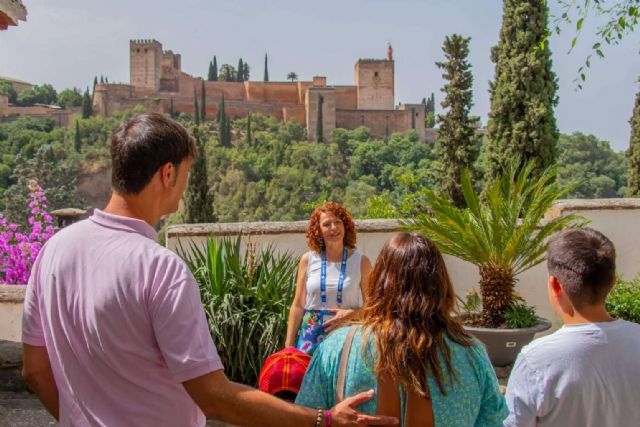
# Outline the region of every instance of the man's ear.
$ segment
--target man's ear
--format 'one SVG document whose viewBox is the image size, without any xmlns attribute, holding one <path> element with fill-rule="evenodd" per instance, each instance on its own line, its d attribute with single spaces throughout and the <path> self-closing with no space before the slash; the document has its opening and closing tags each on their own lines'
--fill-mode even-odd
<svg viewBox="0 0 640 427">
<path fill-rule="evenodd" d="M 556 277 L 554 276 L 549 276 L 549 288 L 554 297 L 558 298 L 563 292 L 564 292 L 560 283 Z"/>
<path fill-rule="evenodd" d="M 169 188 L 175 185 L 177 174 L 177 170 L 174 164 L 169 162 L 160 167 L 159 172 L 161 183 L 164 188 Z"/>
</svg>

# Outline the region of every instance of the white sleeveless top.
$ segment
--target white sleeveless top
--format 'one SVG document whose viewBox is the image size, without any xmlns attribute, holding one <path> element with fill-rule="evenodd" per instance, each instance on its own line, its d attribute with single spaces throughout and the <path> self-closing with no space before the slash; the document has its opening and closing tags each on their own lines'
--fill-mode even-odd
<svg viewBox="0 0 640 427">
<path fill-rule="evenodd" d="M 314 251 L 308 251 L 308 257 L 305 310 L 339 309 L 337 308 L 347 309 L 360 308 L 363 304 L 362 292 L 360 287 L 361 271 L 361 262 L 362 254 L 355 250 L 347 259 L 346 272 L 343 284 L 342 303 L 341 307 L 338 307 L 337 300 L 337 287 L 339 279 L 341 266 L 341 261 L 337 262 L 327 261 L 326 280 L 326 289 L 327 293 L 326 302 L 326 308 L 321 299 L 320 284 L 322 256 Z"/>
</svg>

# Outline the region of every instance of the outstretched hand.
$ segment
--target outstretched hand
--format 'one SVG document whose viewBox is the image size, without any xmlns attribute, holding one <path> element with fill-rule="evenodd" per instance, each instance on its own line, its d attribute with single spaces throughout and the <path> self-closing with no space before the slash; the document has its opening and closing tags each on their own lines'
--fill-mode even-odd
<svg viewBox="0 0 640 427">
<path fill-rule="evenodd" d="M 360 393 L 352 397 L 346 399 L 331 409 L 332 419 L 332 425 L 336 427 L 349 426 L 385 425 L 398 425 L 398 418 L 379 415 L 368 415 L 357 412 L 354 408 L 359 405 L 370 400 L 374 397 L 374 390 Z"/>
<path fill-rule="evenodd" d="M 340 323 L 342 321 L 349 318 L 355 311 L 351 309 L 329 309 L 328 312 L 335 315 L 331 318 L 323 322 L 322 326 L 325 333 L 328 333 L 335 329 Z"/>
</svg>

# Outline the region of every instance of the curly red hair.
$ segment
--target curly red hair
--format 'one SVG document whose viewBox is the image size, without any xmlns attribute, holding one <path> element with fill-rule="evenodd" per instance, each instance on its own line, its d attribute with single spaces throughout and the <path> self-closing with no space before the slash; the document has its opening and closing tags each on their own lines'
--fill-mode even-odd
<svg viewBox="0 0 640 427">
<path fill-rule="evenodd" d="M 341 220 L 344 226 L 345 233 L 343 244 L 349 249 L 355 249 L 356 239 L 356 228 L 351 214 L 347 208 L 341 204 L 336 202 L 326 202 L 312 212 L 306 234 L 307 246 L 312 250 L 318 253 L 322 251 L 323 246 L 322 239 L 322 235 L 320 227 L 320 217 L 322 213 L 331 213 Z"/>
</svg>

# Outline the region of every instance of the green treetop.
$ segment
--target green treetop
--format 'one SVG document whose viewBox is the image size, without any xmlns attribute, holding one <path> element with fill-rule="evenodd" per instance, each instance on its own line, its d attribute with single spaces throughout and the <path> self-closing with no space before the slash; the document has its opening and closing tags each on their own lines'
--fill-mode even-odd
<svg viewBox="0 0 640 427">
<path fill-rule="evenodd" d="M 83 96 L 81 108 L 82 116 L 82 118 L 88 118 L 92 116 L 93 114 L 92 102 L 92 98 L 87 87 L 87 88 Z"/>
<path fill-rule="evenodd" d="M 546 0 L 504 0 L 502 25 L 497 46 L 492 49 L 491 59 L 495 64 L 495 80 L 490 83 L 491 106 L 487 132 L 486 183 L 491 182 L 496 175 L 502 171 L 513 158 L 519 158 L 523 165 L 531 159 L 537 159 L 534 176 L 554 162 L 558 137 L 558 133 L 553 109 L 557 103 L 557 82 L 551 67 L 551 52 L 546 42 L 548 9 Z"/>
<path fill-rule="evenodd" d="M 244 81 L 244 64 L 242 58 L 240 58 L 238 62 L 237 75 L 237 81 L 240 82 Z"/>
<path fill-rule="evenodd" d="M 443 49 L 446 60 L 435 64 L 443 71 L 443 78 L 447 82 L 442 89 L 446 96 L 440 105 L 447 111 L 437 117 L 440 124 L 437 143 L 437 152 L 440 162 L 440 166 L 437 170 L 437 178 L 440 192 L 449 196 L 454 204 L 459 207 L 464 207 L 464 199 L 460 183 L 463 170 L 472 166 L 478 154 L 476 146 L 475 125 L 476 120 L 468 115 L 473 104 L 473 93 L 472 89 L 473 79 L 470 65 L 467 59 L 469 52 L 469 39 L 456 34 L 445 38 Z"/>
<path fill-rule="evenodd" d="M 218 72 L 217 59 L 214 55 L 212 67 L 213 69 L 211 81 L 217 81 L 218 79 Z"/>
<path fill-rule="evenodd" d="M 266 53 L 265 52 L 264 69 L 264 81 L 267 82 L 269 81 L 268 64 L 268 58 Z"/>
</svg>

